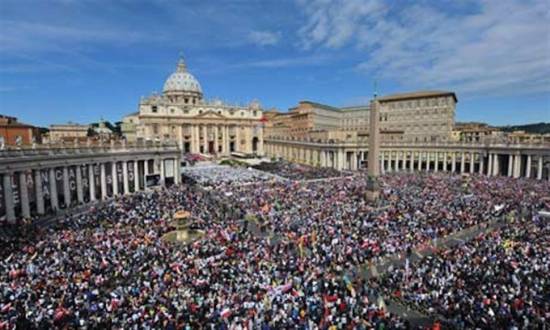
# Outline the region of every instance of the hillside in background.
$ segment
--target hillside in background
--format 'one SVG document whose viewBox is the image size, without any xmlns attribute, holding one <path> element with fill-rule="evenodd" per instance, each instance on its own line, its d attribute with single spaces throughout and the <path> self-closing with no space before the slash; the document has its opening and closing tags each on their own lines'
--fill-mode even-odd
<svg viewBox="0 0 550 330">
<path fill-rule="evenodd" d="M 530 133 L 534 133 L 543 134 L 550 133 L 550 123 L 546 123 L 542 122 L 541 123 L 527 124 L 523 125 L 503 126 L 499 127 L 502 131 L 509 132 L 520 130 L 526 131 L 526 132 Z"/>
</svg>

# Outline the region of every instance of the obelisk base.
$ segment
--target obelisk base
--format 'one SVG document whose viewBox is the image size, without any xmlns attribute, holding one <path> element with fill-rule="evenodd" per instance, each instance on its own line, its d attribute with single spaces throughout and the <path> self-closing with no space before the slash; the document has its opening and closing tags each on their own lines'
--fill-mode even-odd
<svg viewBox="0 0 550 330">
<path fill-rule="evenodd" d="M 367 187 L 366 196 L 367 200 L 372 202 L 378 200 L 379 196 L 379 188 L 378 181 L 375 177 L 369 176 L 367 180 Z"/>
</svg>

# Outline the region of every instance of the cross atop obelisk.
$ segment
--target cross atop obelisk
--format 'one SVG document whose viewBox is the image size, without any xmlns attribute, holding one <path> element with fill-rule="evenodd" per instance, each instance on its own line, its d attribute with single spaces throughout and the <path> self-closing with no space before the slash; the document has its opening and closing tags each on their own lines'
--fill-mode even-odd
<svg viewBox="0 0 550 330">
<path fill-rule="evenodd" d="M 367 199 L 373 201 L 377 199 L 379 195 L 378 178 L 380 171 L 379 155 L 380 151 L 380 133 L 379 122 L 380 116 L 379 111 L 380 104 L 376 92 L 376 88 L 375 86 L 374 97 L 370 104 L 369 133 L 368 164 Z"/>
</svg>

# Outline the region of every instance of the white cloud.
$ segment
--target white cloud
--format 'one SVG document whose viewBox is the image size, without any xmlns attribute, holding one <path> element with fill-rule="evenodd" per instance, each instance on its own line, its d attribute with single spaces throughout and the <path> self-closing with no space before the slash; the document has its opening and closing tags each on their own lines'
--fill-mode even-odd
<svg viewBox="0 0 550 330">
<path fill-rule="evenodd" d="M 262 46 L 272 46 L 277 44 L 280 40 L 280 33 L 278 32 L 264 31 L 254 31 L 250 32 L 248 37 L 249 41 L 257 45 Z"/>
<path fill-rule="evenodd" d="M 307 48 L 317 47 L 334 48 L 350 47 L 360 52 L 365 52 L 364 60 L 356 67 L 361 71 L 397 81 L 406 88 L 450 88 L 461 93 L 502 95 L 525 94 L 550 91 L 550 14 L 547 0 L 521 0 L 481 1 L 459 14 L 423 2 L 419 4 L 400 2 L 401 7 L 391 7 L 382 0 L 363 1 L 359 0 L 339 1 L 328 1 L 318 0 L 313 2 L 299 1 L 307 16 L 307 23 L 299 32 L 302 47 Z"/>
</svg>

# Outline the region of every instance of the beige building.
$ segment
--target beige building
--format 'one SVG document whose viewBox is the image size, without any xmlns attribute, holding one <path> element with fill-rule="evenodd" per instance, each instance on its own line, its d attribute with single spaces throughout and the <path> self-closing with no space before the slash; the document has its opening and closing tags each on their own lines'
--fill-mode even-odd
<svg viewBox="0 0 550 330">
<path fill-rule="evenodd" d="M 70 122 L 66 124 L 54 124 L 49 126 L 49 131 L 48 142 L 53 143 L 63 141 L 74 141 L 75 139 L 80 140 L 86 140 L 90 126 L 88 125 L 83 125 Z"/>
<path fill-rule="evenodd" d="M 443 142 L 451 139 L 454 122 L 455 110 L 457 99 L 453 92 L 441 91 L 422 91 L 412 93 L 396 94 L 378 98 L 380 106 L 380 127 L 382 134 L 382 140 L 426 142 Z M 301 101 L 297 107 L 291 108 L 288 112 L 273 116 L 266 128 L 265 136 L 276 137 L 288 136 L 297 137 L 306 137 L 319 131 L 336 131 L 355 132 L 341 135 L 348 139 L 354 136 L 367 136 L 369 127 L 369 105 L 339 108 L 308 101 Z"/>
<path fill-rule="evenodd" d="M 380 97 L 370 103 L 377 102 L 380 113 L 380 136 L 381 146 L 379 156 L 381 172 L 406 171 L 442 171 L 471 174 L 476 173 L 490 176 L 501 175 L 542 179 L 550 179 L 550 141 L 547 136 L 527 134 L 519 132 L 508 134 L 470 134 L 480 128 L 468 127 L 463 140 L 454 138 L 454 122 L 456 95 L 451 92 L 416 92 Z M 304 101 L 287 113 L 271 114 L 265 126 L 265 147 L 267 156 L 283 158 L 290 161 L 322 167 L 330 167 L 341 170 L 356 170 L 366 167 L 369 152 L 368 147 L 370 105 L 357 107 L 337 108 L 308 101 Z"/>
<path fill-rule="evenodd" d="M 208 101 L 204 99 L 201 86 L 192 74 L 188 72 L 185 62 L 181 59 L 178 64 L 175 72 L 170 75 L 164 85 L 162 95 L 155 94 L 141 99 L 138 113 L 129 115 L 123 119 L 123 133 L 127 140 L 176 141 L 183 153 L 198 153 L 216 155 L 228 155 L 233 153 L 263 155 L 263 143 L 262 110 L 259 103 L 254 101 L 246 106 L 232 105 L 224 103 L 218 100 Z"/>
</svg>

